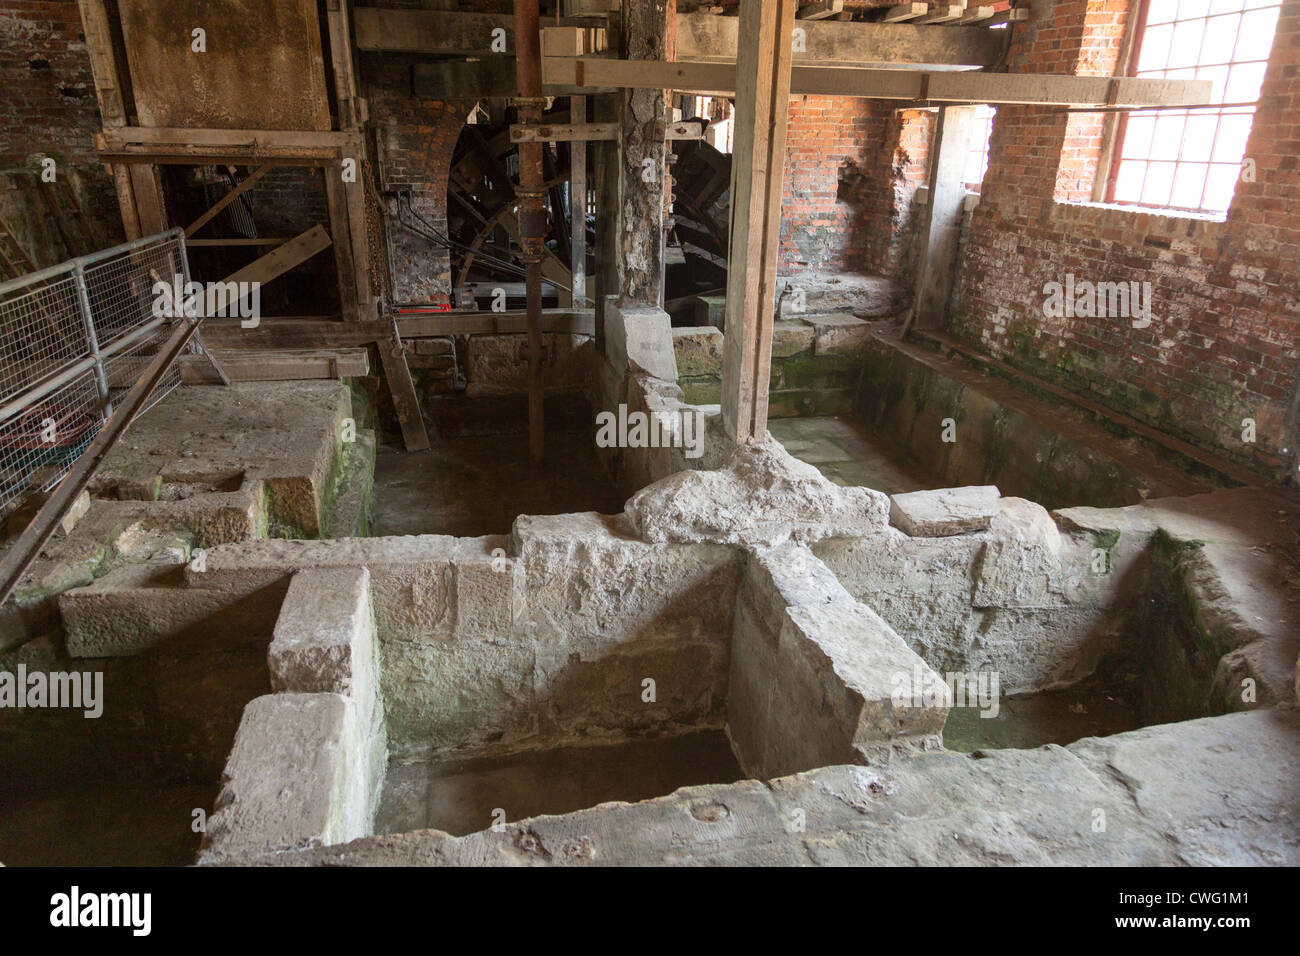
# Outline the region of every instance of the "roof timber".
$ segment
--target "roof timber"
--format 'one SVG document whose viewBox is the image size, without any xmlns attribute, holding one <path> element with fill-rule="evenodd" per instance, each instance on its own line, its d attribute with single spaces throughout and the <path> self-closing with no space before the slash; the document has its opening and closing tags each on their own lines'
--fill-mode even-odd
<svg viewBox="0 0 1300 956">
<path fill-rule="evenodd" d="M 935 30 L 904 24 L 849 22 L 829 20 L 800 20 L 798 25 L 804 32 L 804 49 L 794 53 L 794 62 L 867 65 L 894 64 L 957 68 L 979 68 L 993 65 L 1001 54 L 1006 35 L 981 26 Z M 499 15 L 444 11 L 398 10 L 358 7 L 354 8 L 355 40 L 359 50 L 490 57 L 494 29 L 506 30 L 508 49 L 513 49 L 513 17 Z M 681 13 L 676 20 L 678 61 L 727 62 L 736 59 L 738 18 L 701 13 Z"/>
<path fill-rule="evenodd" d="M 1012 74 L 975 71 L 939 71 L 795 66 L 792 72 L 791 95 L 830 95 L 927 102 L 1020 105 L 1152 107 L 1198 105 L 1210 99 L 1210 81 L 1117 77 L 1113 78 L 1047 74 Z M 543 57 L 543 82 L 602 88 L 661 88 L 685 91 L 732 94 L 736 90 L 735 64 L 622 60 L 599 57 Z"/>
</svg>

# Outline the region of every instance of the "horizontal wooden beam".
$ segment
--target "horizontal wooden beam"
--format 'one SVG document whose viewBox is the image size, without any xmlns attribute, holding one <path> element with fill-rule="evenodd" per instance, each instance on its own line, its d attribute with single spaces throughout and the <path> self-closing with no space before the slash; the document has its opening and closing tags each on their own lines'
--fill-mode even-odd
<svg viewBox="0 0 1300 956">
<path fill-rule="evenodd" d="M 996 65 L 1001 55 L 1005 34 L 979 26 L 934 30 L 906 23 L 818 20 L 799 22 L 799 28 L 804 31 L 804 49 L 793 53 L 793 65 L 880 65 L 893 64 L 935 68 L 981 68 Z M 739 18 L 697 13 L 682 13 L 677 16 L 676 60 L 681 61 L 708 62 L 735 62 Z M 927 12 L 926 4 L 918 4 L 917 17 Z"/>
<path fill-rule="evenodd" d="M 844 11 L 844 0 L 814 0 L 816 1 L 799 7 L 796 14 L 798 19 L 805 20 L 817 20 L 839 15 Z"/>
<path fill-rule="evenodd" d="M 514 55 L 514 17 L 509 15 L 444 11 L 400 10 L 365 7 L 353 7 L 354 42 L 359 50 L 422 53 L 439 53 L 451 55 L 484 55 L 493 52 L 503 55 Z M 497 29 L 505 32 L 495 35 L 501 38 L 502 49 L 493 50 L 494 33 Z"/>
<path fill-rule="evenodd" d="M 965 71 L 878 70 L 853 67 L 820 68 L 794 66 L 790 94 L 827 95 L 925 102 L 1017 105 L 1177 107 L 1206 103 L 1212 89 L 1210 81 L 1119 77 L 1113 78 L 1047 74 L 1012 74 Z M 735 93 L 735 64 L 694 63 L 583 58 L 543 57 L 543 82 L 573 83 L 578 76 L 597 87 L 663 89 L 717 93 Z"/>
<path fill-rule="evenodd" d="M 584 124 L 560 124 L 530 125 L 512 124 L 509 131 L 511 142 L 550 142 L 605 141 L 617 140 L 619 123 L 588 123 Z M 666 128 L 666 139 L 670 141 L 679 140 L 697 140 L 703 138 L 703 123 L 698 121 L 685 121 L 669 124 Z"/>
<path fill-rule="evenodd" d="M 138 144 L 164 146 L 268 147 L 282 149 L 332 149 L 355 152 L 361 149 L 363 141 L 361 134 L 356 132 L 221 129 L 158 127 L 121 127 L 102 131 L 106 148 L 115 149 Z"/>
<path fill-rule="evenodd" d="M 217 352 L 215 356 L 232 382 L 282 381 L 348 378 L 368 375 L 370 371 L 368 350 L 363 347 L 328 350 L 234 350 Z M 221 379 L 217 371 L 204 355 L 186 355 L 181 358 L 180 366 L 182 382 L 186 384 L 220 384 Z"/>
<path fill-rule="evenodd" d="M 353 347 L 390 339 L 391 327 L 384 323 L 347 322 L 310 318 L 264 318 L 256 328 L 243 328 L 236 319 L 206 319 L 203 326 L 205 346 L 218 349 L 325 349 Z M 415 316 L 399 316 L 396 320 L 402 340 L 453 335 L 522 333 L 526 331 L 526 312 L 521 309 L 499 313 L 483 312 L 452 312 Z M 543 332 L 567 334 L 594 335 L 594 310 L 551 309 L 543 311 Z"/>
</svg>

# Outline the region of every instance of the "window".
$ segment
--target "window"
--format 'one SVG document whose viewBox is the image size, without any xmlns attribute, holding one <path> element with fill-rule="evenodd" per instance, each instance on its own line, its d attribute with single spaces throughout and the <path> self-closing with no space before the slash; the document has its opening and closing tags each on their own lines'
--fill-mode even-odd
<svg viewBox="0 0 1300 956">
<path fill-rule="evenodd" d="M 997 110 L 987 105 L 978 105 L 975 111 L 975 127 L 972 134 L 964 178 L 967 189 L 976 193 L 980 192 L 983 178 L 987 169 L 989 146 L 993 118 Z"/>
<path fill-rule="evenodd" d="M 1238 180 L 1278 17 L 1281 0 L 1141 0 L 1130 75 L 1144 77 L 1212 80 L 1214 108 L 1147 110 L 1122 113 L 1118 128 L 1120 146 L 1107 183 L 1107 201 L 1203 212 L 1225 213 L 1229 206 Z"/>
</svg>

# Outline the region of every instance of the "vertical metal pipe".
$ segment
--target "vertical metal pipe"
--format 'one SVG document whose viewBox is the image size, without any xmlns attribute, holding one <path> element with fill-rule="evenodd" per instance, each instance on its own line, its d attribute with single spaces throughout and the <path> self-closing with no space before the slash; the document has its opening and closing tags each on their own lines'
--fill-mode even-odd
<svg viewBox="0 0 1300 956">
<path fill-rule="evenodd" d="M 528 336 L 529 382 L 529 433 L 530 457 L 535 465 L 544 459 L 544 407 L 542 369 L 541 298 L 545 231 L 543 149 L 542 142 L 519 143 L 520 183 L 517 193 L 519 200 L 519 228 L 526 269 L 526 300 Z M 519 94 L 515 102 L 520 124 L 541 123 L 544 107 L 540 69 L 540 43 L 539 0 L 514 0 L 517 85 Z"/>
<path fill-rule="evenodd" d="M 104 408 L 104 418 L 112 415 L 113 410 L 109 395 L 109 390 L 92 314 L 85 274 L 84 261 L 78 260 L 74 262 L 73 275 L 90 355 L 93 361 L 94 375 L 99 396 Z"/>
</svg>

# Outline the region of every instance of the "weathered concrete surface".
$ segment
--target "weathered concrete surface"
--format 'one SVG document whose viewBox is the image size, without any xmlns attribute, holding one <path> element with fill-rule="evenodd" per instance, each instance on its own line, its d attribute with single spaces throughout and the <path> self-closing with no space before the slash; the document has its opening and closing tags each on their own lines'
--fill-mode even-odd
<svg viewBox="0 0 1300 956">
<path fill-rule="evenodd" d="M 223 777 L 215 811 L 209 816 L 200 861 L 211 862 L 250 852 L 346 842 L 369 833 L 370 819 L 365 801 L 355 799 L 355 780 L 364 780 L 367 773 L 356 702 L 334 693 L 279 693 L 256 698 L 245 709 Z"/>
<path fill-rule="evenodd" d="M 947 715 L 948 705 L 918 706 L 893 699 L 900 674 L 910 686 L 916 673 L 938 681 L 926 665 L 878 615 L 852 598 L 808 548 L 790 543 L 774 549 L 758 549 L 750 554 L 737 606 L 728 695 L 727 725 L 736 755 L 747 774 L 764 779 L 831 764 L 869 760 L 905 742 L 921 747 L 936 746 Z"/>
<path fill-rule="evenodd" d="M 987 485 L 911 492 L 891 496 L 890 520 L 893 525 L 911 537 L 937 537 L 986 530 L 999 510 L 1000 493 L 996 486 Z"/>
<path fill-rule="evenodd" d="M 526 392 L 528 388 L 527 340 L 525 336 L 513 334 L 475 335 L 469 337 L 466 358 L 467 395 L 474 397 L 488 395 Z M 595 352 L 591 336 L 575 334 L 543 333 L 543 387 L 551 392 L 585 388 L 590 375 Z"/>
<path fill-rule="evenodd" d="M 1041 505 L 1018 498 L 1004 498 L 999 503 L 998 511 L 992 518 L 977 572 L 974 607 L 1032 608 L 1052 606 L 1062 603 L 1052 592 L 1061 570 L 1061 536 L 1053 519 Z"/>
<path fill-rule="evenodd" d="M 1218 657 L 1210 694 L 1213 710 L 1235 710 L 1259 704 L 1294 702 L 1300 689 L 1300 551 L 1300 503 L 1260 489 L 1241 488 L 1182 498 L 1159 499 L 1120 509 L 1070 508 L 1056 514 L 1063 527 L 1092 535 L 1154 541 L 1163 582 L 1174 593 L 1181 618 L 1198 644 Z M 1244 700 L 1247 680 L 1254 682 L 1255 701 Z"/>
<path fill-rule="evenodd" d="M 606 309 L 606 351 L 615 368 L 625 368 L 632 373 L 643 372 L 667 382 L 676 382 L 678 375 L 670 317 L 661 309 L 649 306 L 620 306 L 615 304 Z"/>
<path fill-rule="evenodd" d="M 356 687 L 359 695 L 375 695 L 375 647 L 373 639 L 374 624 L 369 595 L 370 575 L 366 568 L 308 569 L 294 574 L 275 626 L 268 656 L 273 689 L 278 692 L 335 693 L 350 696 Z"/>
<path fill-rule="evenodd" d="M 865 348 L 871 333 L 871 324 L 852 315 L 840 313 L 800 314 L 801 321 L 812 327 L 814 334 L 814 350 L 817 355 L 826 355 L 839 353 L 858 354 Z"/>
<path fill-rule="evenodd" d="M 885 277 L 875 275 L 853 274 L 837 271 L 806 270 L 794 275 L 777 277 L 778 287 L 783 289 L 781 296 L 781 318 L 802 318 L 804 314 L 851 313 L 862 318 L 877 318 L 896 314 L 899 310 L 900 296 L 906 294 Z"/>
<path fill-rule="evenodd" d="M 213 498 L 212 508 L 225 496 L 237 495 L 252 483 L 261 482 L 266 486 L 271 517 L 299 535 L 315 535 L 340 453 L 342 421 L 352 415 L 349 388 L 342 382 L 267 382 L 176 389 L 138 421 L 114 448 L 93 479 L 90 489 L 93 497 L 172 501 Z M 238 540 L 224 535 L 214 541 Z"/>
<path fill-rule="evenodd" d="M 667 797 L 633 804 L 607 804 L 577 813 L 533 818 L 456 839 L 436 830 L 363 839 L 344 846 L 245 858 L 239 861 L 270 865 L 961 865 L 1298 865 L 1300 856 L 1300 716 L 1292 711 L 1262 711 L 1153 727 L 1104 739 L 1026 751 L 991 751 L 979 756 L 933 753 L 898 758 L 880 766 L 833 766 L 772 781 L 685 788 Z"/>
<path fill-rule="evenodd" d="M 788 540 L 808 542 L 831 536 L 866 535 L 884 530 L 888 520 L 888 497 L 867 488 L 840 488 L 824 477 L 816 468 L 790 456 L 770 435 L 764 442 L 743 445 L 734 452 L 725 469 L 676 473 L 638 492 L 627 503 L 626 514 L 639 535 L 652 542 L 706 542 L 773 546 Z"/>
</svg>

